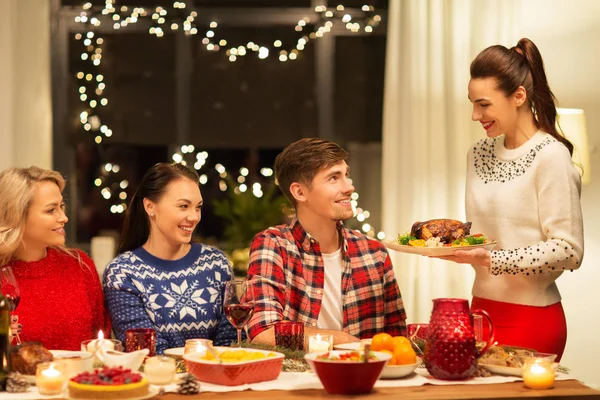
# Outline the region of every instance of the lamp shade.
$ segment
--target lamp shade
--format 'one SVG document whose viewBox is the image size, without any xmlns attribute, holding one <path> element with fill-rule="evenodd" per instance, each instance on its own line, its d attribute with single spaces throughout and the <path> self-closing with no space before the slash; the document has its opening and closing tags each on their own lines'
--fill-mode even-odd
<svg viewBox="0 0 600 400">
<path fill-rule="evenodd" d="M 582 109 L 558 108 L 557 129 L 574 145 L 573 160 L 583 170 L 582 181 L 583 184 L 589 184 L 591 180 L 591 168 L 590 155 L 588 143 L 586 124 L 584 112 Z"/>
</svg>

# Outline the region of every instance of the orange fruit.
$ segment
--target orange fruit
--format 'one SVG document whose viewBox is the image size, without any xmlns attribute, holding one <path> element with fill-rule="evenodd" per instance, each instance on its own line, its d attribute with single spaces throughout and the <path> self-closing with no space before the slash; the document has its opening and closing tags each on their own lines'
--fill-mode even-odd
<svg viewBox="0 0 600 400">
<path fill-rule="evenodd" d="M 395 336 L 392 338 L 392 342 L 394 346 L 394 348 L 405 345 L 411 346 L 409 339 L 403 336 Z"/>
<path fill-rule="evenodd" d="M 394 349 L 393 354 L 396 361 L 397 365 L 401 365 L 412 364 L 416 363 L 416 354 L 409 342 L 409 345 L 403 344 L 398 346 Z"/>
<path fill-rule="evenodd" d="M 392 351 L 388 350 L 381 350 L 382 353 L 386 353 L 391 355 L 391 358 L 389 362 L 388 361 L 388 365 L 396 365 L 396 360 Z"/>
<path fill-rule="evenodd" d="M 376 351 L 386 350 L 393 351 L 394 347 L 392 340 L 392 336 L 386 333 L 379 333 L 373 336 L 371 346 L 371 350 Z"/>
</svg>

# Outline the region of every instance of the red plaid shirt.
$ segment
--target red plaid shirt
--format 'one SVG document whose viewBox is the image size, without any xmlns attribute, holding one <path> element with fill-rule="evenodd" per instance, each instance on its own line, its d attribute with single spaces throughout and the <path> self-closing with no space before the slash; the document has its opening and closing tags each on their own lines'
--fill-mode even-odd
<svg viewBox="0 0 600 400">
<path fill-rule="evenodd" d="M 256 235 L 251 246 L 248 279 L 253 285 L 255 308 L 254 314 L 248 325 L 251 339 L 280 320 L 298 321 L 316 328 L 324 292 L 324 265 L 319 243 L 306 232 L 298 221 L 294 220 L 290 225 L 282 225 L 270 228 Z M 389 255 L 381 243 L 344 227 L 340 221 L 337 227 L 343 239 L 342 272 L 343 331 L 360 338 L 369 338 L 380 332 L 386 332 L 394 336 L 406 334 L 405 311 Z"/>
</svg>

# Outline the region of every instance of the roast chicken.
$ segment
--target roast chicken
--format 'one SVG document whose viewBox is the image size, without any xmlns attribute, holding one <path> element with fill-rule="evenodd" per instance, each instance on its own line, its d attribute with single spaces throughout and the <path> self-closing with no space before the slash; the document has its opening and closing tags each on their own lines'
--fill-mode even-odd
<svg viewBox="0 0 600 400">
<path fill-rule="evenodd" d="M 12 370 L 26 375 L 35 375 L 37 364 L 45 362 L 53 361 L 54 358 L 51 352 L 38 342 L 29 342 L 11 348 L 11 366 Z"/>
<path fill-rule="evenodd" d="M 462 222 L 457 220 L 447 219 L 434 219 L 426 221 L 414 223 L 411 229 L 411 235 L 418 239 L 427 240 L 433 237 L 439 238 L 442 243 L 449 244 L 456 240 L 458 240 L 470 235 L 471 222 Z"/>
</svg>

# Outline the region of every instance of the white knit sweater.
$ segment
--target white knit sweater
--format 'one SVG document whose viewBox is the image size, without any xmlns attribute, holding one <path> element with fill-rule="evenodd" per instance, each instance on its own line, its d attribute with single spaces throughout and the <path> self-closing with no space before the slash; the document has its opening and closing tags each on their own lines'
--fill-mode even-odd
<svg viewBox="0 0 600 400">
<path fill-rule="evenodd" d="M 566 270 L 574 270 L 580 266 L 583 256 L 583 227 L 580 201 L 581 183 L 579 172 L 573 164 L 567 148 L 547 133 L 539 131 L 518 149 L 505 149 L 503 136 L 481 140 L 468 152 L 468 163 L 466 193 L 466 210 L 467 220 L 473 223 L 471 232 L 481 233 L 498 242 L 497 250 L 491 252 L 491 268 L 475 266 L 476 276 L 472 292 L 474 296 L 504 302 L 536 306 L 546 306 L 558 303 L 561 299 L 555 280 Z"/>
</svg>

